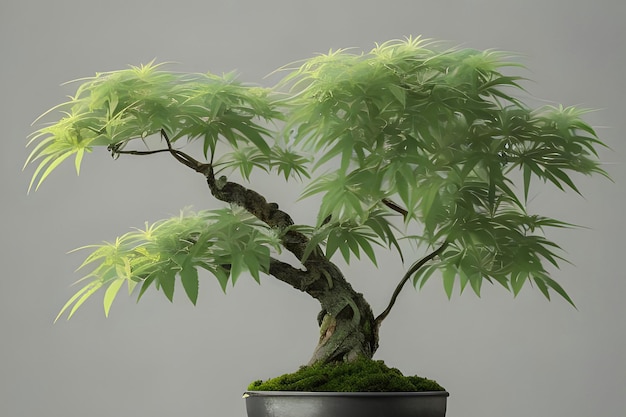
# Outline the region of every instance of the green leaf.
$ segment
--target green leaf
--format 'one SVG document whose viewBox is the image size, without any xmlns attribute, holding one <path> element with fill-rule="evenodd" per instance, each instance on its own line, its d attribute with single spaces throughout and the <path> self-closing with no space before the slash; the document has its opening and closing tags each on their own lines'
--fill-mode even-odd
<svg viewBox="0 0 626 417">
<path fill-rule="evenodd" d="M 517 296 L 521 290 L 524 284 L 528 277 L 527 273 L 521 271 L 517 271 L 511 275 L 510 280 L 511 289 L 512 289 L 514 296 Z"/>
<path fill-rule="evenodd" d="M 82 296 L 86 293 L 92 293 L 96 290 L 100 288 L 101 283 L 96 281 L 97 282 L 92 282 L 86 285 L 74 294 L 63 306 L 55 319 L 55 323 L 63 314 L 78 298 Z M 71 316 L 67 318 L 69 319 Z"/>
<path fill-rule="evenodd" d="M 452 267 L 448 267 L 442 271 L 443 284 L 446 294 L 449 299 L 452 297 L 454 285 L 455 280 L 457 273 L 456 269 Z"/>
<path fill-rule="evenodd" d="M 357 242 L 359 246 L 366 254 L 372 263 L 376 266 L 378 266 L 377 263 L 376 256 L 373 248 L 367 238 L 362 235 L 355 235 L 354 238 L 356 242 Z"/>
<path fill-rule="evenodd" d="M 125 280 L 127 281 L 128 295 L 131 295 L 136 287 L 140 281 L 141 280 L 133 279 L 128 279 L 130 280 Z"/>
<path fill-rule="evenodd" d="M 554 167 L 554 168 L 550 169 L 550 173 L 552 174 L 566 184 L 574 191 L 578 194 L 581 195 L 580 191 L 578 189 L 569 176 L 562 170 L 558 168 Z"/>
<path fill-rule="evenodd" d="M 319 245 L 323 244 L 328 237 L 332 229 L 329 227 L 321 227 L 314 232 L 309 238 L 309 241 L 306 246 L 302 256 L 301 262 L 306 262 L 309 258 L 311 254 L 319 248 Z"/>
<path fill-rule="evenodd" d="M 242 253 L 240 251 L 232 253 L 232 260 L 230 266 L 231 266 L 230 270 L 230 274 L 233 285 L 235 284 L 241 273 L 245 271 L 245 264 Z"/>
<path fill-rule="evenodd" d="M 254 280 L 258 283 L 260 283 L 260 275 L 261 267 L 258 259 L 255 253 L 250 251 L 246 251 L 243 256 L 243 261 L 248 271 L 252 276 Z"/>
<path fill-rule="evenodd" d="M 126 280 L 125 278 L 118 278 L 111 282 L 105 293 L 103 303 L 104 307 L 105 317 L 108 317 L 111 305 L 121 287 Z"/>
<path fill-rule="evenodd" d="M 357 259 L 360 259 L 360 247 L 356 239 L 354 231 L 346 231 L 346 237 L 345 239 L 351 252 L 354 254 Z M 346 262 L 349 262 L 349 259 L 347 259 Z"/>
<path fill-rule="evenodd" d="M 140 302 L 139 301 L 150 286 L 151 284 L 155 283 L 155 282 L 157 275 L 158 274 L 154 273 L 148 276 L 144 279 L 141 287 L 137 297 L 137 302 Z"/>
<path fill-rule="evenodd" d="M 350 247 L 346 244 L 344 244 L 339 246 L 339 249 L 346 263 L 349 264 L 350 262 Z"/>
<path fill-rule="evenodd" d="M 37 190 L 43 182 L 55 168 L 63 162 L 63 161 L 73 154 L 70 150 L 59 155 L 50 155 L 47 157 L 40 163 L 32 177 L 29 187 L 28 191 L 30 191 L 35 183 L 36 182 L 35 190 Z M 44 169 L 45 168 L 44 172 L 40 174 L 40 171 Z"/>
<path fill-rule="evenodd" d="M 571 305 L 576 309 L 576 305 L 561 285 L 546 275 L 540 274 L 535 273 L 533 277 L 535 282 L 542 281 L 546 285 L 551 288 L 556 292 L 563 298 Z M 550 298 L 547 296 L 548 300 Z M 544 295 L 546 294 L 544 291 Z"/>
<path fill-rule="evenodd" d="M 343 234 L 340 228 L 336 227 L 331 232 L 327 234 L 326 249 L 326 258 L 331 259 L 334 254 L 339 247 L 346 244 Z"/>
<path fill-rule="evenodd" d="M 402 250 L 394 233 L 390 224 L 385 217 L 386 215 L 382 210 L 374 210 L 370 215 L 364 224 L 365 226 L 370 228 L 382 241 L 386 243 L 389 248 L 394 247 L 397 251 L 402 261 L 404 261 Z"/>
<path fill-rule="evenodd" d="M 434 264 L 421 269 L 417 271 L 413 278 L 413 284 L 416 288 L 419 283 L 419 289 L 423 288 L 423 287 L 428 280 L 434 273 L 440 269 L 441 265 Z"/>
<path fill-rule="evenodd" d="M 534 275 L 532 278 L 535 283 L 547 300 L 550 301 L 551 297 L 549 291 L 548 285 L 546 284 L 541 276 Z"/>
<path fill-rule="evenodd" d="M 243 123 L 241 123 L 236 125 L 235 129 L 242 133 L 244 138 L 248 139 L 251 142 L 260 150 L 266 155 L 271 152 L 270 147 L 261 134 L 259 129 L 255 127 L 252 127 Z"/>
<path fill-rule="evenodd" d="M 468 276 L 463 269 L 458 269 L 460 288 L 461 295 L 469 282 L 469 278 Z"/>
<path fill-rule="evenodd" d="M 85 148 L 81 148 L 76 152 L 75 159 L 75 166 L 76 174 L 79 175 L 80 173 L 80 169 L 82 160 L 85 152 Z"/>
<path fill-rule="evenodd" d="M 406 93 L 402 88 L 398 86 L 393 84 L 389 84 L 387 87 L 392 94 L 395 98 L 402 106 L 402 107 L 406 107 Z"/>
<path fill-rule="evenodd" d="M 68 319 L 72 317 L 79 307 L 92 295 L 98 290 L 102 287 L 103 283 L 99 281 L 95 281 L 87 285 L 86 290 L 80 292 L 80 298 L 77 299 L 74 304 L 68 315 Z M 60 311 L 63 312 L 66 306 Z"/>
<path fill-rule="evenodd" d="M 166 271 L 158 276 L 157 285 L 161 288 L 163 292 L 170 302 L 173 302 L 174 291 L 175 285 L 175 275 L 174 271 Z"/>
<path fill-rule="evenodd" d="M 223 267 L 218 266 L 218 267 L 210 269 L 210 270 L 217 279 L 223 292 L 225 293 L 228 284 L 229 274 Z"/>
<path fill-rule="evenodd" d="M 199 287 L 198 273 L 197 269 L 188 262 L 184 266 L 180 272 L 181 281 L 184 289 L 189 299 L 193 305 L 196 305 L 198 295 Z"/>
<path fill-rule="evenodd" d="M 473 291 L 479 298 L 481 295 L 481 289 L 483 281 L 483 276 L 479 273 L 481 272 L 472 272 L 472 273 L 468 275 L 469 281 Z"/>
</svg>

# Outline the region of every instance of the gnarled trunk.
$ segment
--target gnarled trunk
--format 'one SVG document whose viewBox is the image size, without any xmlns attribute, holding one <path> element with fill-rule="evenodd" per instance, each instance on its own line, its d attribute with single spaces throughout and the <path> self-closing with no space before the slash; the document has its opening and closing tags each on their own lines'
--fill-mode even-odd
<svg viewBox="0 0 626 417">
<path fill-rule="evenodd" d="M 378 346 L 378 338 L 376 322 L 371 309 L 362 294 L 356 292 L 346 280 L 340 270 L 324 256 L 318 247 L 305 258 L 305 252 L 309 239 L 301 233 L 288 229 L 293 223 L 291 217 L 280 209 L 276 203 L 268 203 L 265 198 L 256 192 L 246 188 L 239 184 L 228 181 L 223 177 L 216 181 L 211 165 L 205 165 L 199 171 L 204 173 L 213 196 L 220 200 L 241 206 L 272 228 L 285 231 L 283 238 L 283 246 L 301 261 L 305 269 L 299 269 L 275 259 L 271 259 L 269 274 L 301 291 L 305 292 L 319 301 L 322 309 L 318 317 L 320 328 L 319 342 L 309 363 L 353 360 L 360 356 L 372 357 Z"/>
<path fill-rule="evenodd" d="M 346 280 L 340 270 L 316 247 L 305 256 L 310 241 L 307 236 L 290 228 L 294 223 L 290 216 L 279 208 L 278 204 L 268 202 L 262 195 L 239 184 L 228 181 L 224 176 L 216 180 L 212 165 L 199 162 L 183 152 L 173 149 L 166 133 L 161 132 L 167 143 L 170 154 L 182 164 L 204 175 L 212 195 L 219 200 L 240 206 L 272 228 L 282 233 L 282 245 L 301 261 L 305 269 L 300 269 L 273 258 L 270 259 L 269 274 L 299 290 L 307 293 L 319 301 L 322 309 L 318 317 L 320 328 L 320 337 L 309 364 L 339 361 L 351 361 L 361 356 L 371 358 L 378 347 L 378 328 L 393 306 L 399 293 L 411 276 L 432 259 L 440 254 L 448 246 L 446 241 L 437 249 L 414 263 L 401 280 L 391 298 L 389 305 L 379 316 L 375 318 L 369 305 L 361 294 L 356 292 Z M 406 211 L 387 199 L 381 202 L 398 213 L 406 215 Z M 129 151 L 124 153 L 145 154 L 141 152 Z"/>
<path fill-rule="evenodd" d="M 351 361 L 361 356 L 371 358 L 375 352 L 378 346 L 377 330 L 371 309 L 361 294 L 354 292 L 351 288 L 333 287 L 326 296 L 320 298 L 321 306 L 329 305 L 335 308 L 336 312 L 330 312 L 324 307 L 317 318 L 320 325 L 320 336 L 319 341 L 309 362 L 310 365 L 319 362 L 326 363 L 336 361 Z M 335 303 L 337 299 L 342 300 L 339 304 Z"/>
<path fill-rule="evenodd" d="M 320 337 L 309 364 L 356 360 L 361 355 L 371 359 L 378 347 L 378 330 L 382 321 L 386 318 L 394 304 L 399 293 L 411 276 L 445 249 L 449 243 L 444 242 L 440 247 L 413 264 L 398 284 L 387 307 L 379 316 L 375 317 L 369 305 L 361 294 L 356 292 L 346 280 L 339 268 L 327 259 L 319 247 L 308 248 L 310 241 L 307 236 L 290 228 L 294 223 L 290 216 L 279 208 L 278 204 L 268 202 L 262 195 L 239 184 L 228 181 L 225 175 L 216 180 L 211 163 L 201 163 L 182 151 L 173 149 L 166 133 L 162 129 L 161 133 L 167 144 L 167 149 L 156 151 L 128 151 L 114 150 L 117 154 L 121 153 L 143 155 L 167 151 L 180 163 L 205 176 L 211 193 L 217 199 L 243 208 L 273 229 L 281 233 L 283 246 L 301 262 L 305 269 L 300 269 L 274 258 L 270 258 L 269 274 L 299 290 L 307 293 L 319 301 L 322 309 L 318 316 L 318 322 L 320 326 Z M 396 212 L 406 217 L 407 212 L 392 201 L 384 198 L 381 203 Z"/>
<path fill-rule="evenodd" d="M 318 316 L 320 331 L 319 341 L 309 362 L 311 364 L 320 362 L 325 363 L 336 361 L 351 361 L 360 356 L 372 357 L 378 347 L 378 326 L 370 306 L 361 294 L 354 290 L 337 267 L 326 260 L 320 264 L 306 262 L 309 266 L 308 270 L 304 271 L 277 260 L 272 260 L 269 271 L 271 275 L 310 295 L 320 302 L 321 310 Z"/>
</svg>

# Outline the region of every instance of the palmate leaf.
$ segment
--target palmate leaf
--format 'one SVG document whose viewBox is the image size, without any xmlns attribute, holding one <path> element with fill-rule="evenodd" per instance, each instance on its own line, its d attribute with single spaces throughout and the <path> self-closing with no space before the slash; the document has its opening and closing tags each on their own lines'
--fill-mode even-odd
<svg viewBox="0 0 626 417">
<path fill-rule="evenodd" d="M 326 255 L 330 260 L 337 250 L 341 252 L 346 263 L 350 263 L 352 254 L 358 259 L 360 259 L 361 250 L 365 253 L 373 264 L 377 266 L 376 256 L 373 248 L 372 243 L 380 245 L 376 235 L 371 232 L 369 228 L 361 226 L 351 227 L 346 224 L 340 224 L 330 228 L 332 229 L 328 234 L 326 241 Z"/>
<path fill-rule="evenodd" d="M 307 157 L 291 149 L 289 149 L 279 146 L 273 146 L 270 158 L 270 165 L 272 170 L 275 169 L 278 174 L 283 174 L 286 180 L 293 178 L 301 180 L 310 178 L 310 158 Z"/>
<path fill-rule="evenodd" d="M 300 198 L 302 200 L 322 193 L 322 200 L 318 214 L 318 227 L 329 217 L 336 222 L 345 222 L 361 224 L 366 221 L 370 213 L 386 196 L 381 187 L 381 176 L 376 172 L 369 169 L 355 170 L 345 175 L 336 172 L 314 178 L 304 190 Z"/>
<path fill-rule="evenodd" d="M 361 253 L 364 253 L 374 266 L 378 266 L 375 246 L 390 248 L 394 247 L 402 258 L 402 251 L 390 224 L 386 219 L 388 213 L 379 209 L 373 211 L 367 221 L 363 224 L 344 222 L 333 222 L 327 223 L 318 228 L 299 226 L 293 226 L 294 230 L 298 230 L 309 237 L 309 242 L 304 252 L 303 263 L 318 246 L 324 247 L 325 256 L 330 259 L 339 251 L 346 263 L 351 263 L 353 255 L 357 259 L 361 259 Z"/>
<path fill-rule="evenodd" d="M 242 178 L 249 180 L 252 172 L 254 168 L 260 169 L 267 172 L 271 166 L 270 157 L 256 146 L 248 146 L 239 148 L 222 156 L 216 161 L 212 165 L 220 170 L 227 168 L 238 170 Z"/>
<path fill-rule="evenodd" d="M 369 213 L 369 216 L 362 226 L 369 228 L 373 234 L 375 234 L 379 242 L 391 250 L 392 246 L 398 253 L 402 261 L 404 261 L 403 253 L 395 233 L 399 233 L 398 229 L 388 220 L 390 214 L 386 211 L 379 209 L 375 209 Z"/>
</svg>

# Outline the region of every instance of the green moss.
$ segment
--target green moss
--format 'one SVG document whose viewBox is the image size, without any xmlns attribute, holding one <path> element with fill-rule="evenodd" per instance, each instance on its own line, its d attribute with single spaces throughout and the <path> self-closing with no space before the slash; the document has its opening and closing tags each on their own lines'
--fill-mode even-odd
<svg viewBox="0 0 626 417">
<path fill-rule="evenodd" d="M 325 392 L 400 392 L 445 391 L 437 382 L 417 376 L 405 376 L 397 369 L 387 367 L 383 361 L 377 361 L 363 358 L 353 362 L 326 364 L 320 364 L 302 367 L 294 373 L 284 375 L 265 381 L 258 380 L 249 384 L 248 391 L 302 391 Z"/>
</svg>

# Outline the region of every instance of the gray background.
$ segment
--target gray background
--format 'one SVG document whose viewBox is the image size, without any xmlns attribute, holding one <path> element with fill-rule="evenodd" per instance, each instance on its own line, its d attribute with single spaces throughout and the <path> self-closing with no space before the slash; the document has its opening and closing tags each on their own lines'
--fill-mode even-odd
<svg viewBox="0 0 626 417">
<path fill-rule="evenodd" d="M 450 390 L 449 417 L 626 416 L 626 352 L 623 298 L 625 294 L 624 253 L 624 155 L 625 33 L 626 3 L 620 0 L 346 1 L 118 1 L 3 1 L 0 6 L 0 125 L 2 129 L 0 245 L 0 416 L 244 416 L 242 392 L 249 381 L 291 371 L 308 359 L 316 340 L 316 304 L 305 296 L 267 278 L 261 286 L 244 278 L 225 297 L 213 278 L 202 281 L 198 306 L 193 308 L 180 291 L 172 305 L 158 292 L 149 292 L 139 305 L 123 295 L 115 302 L 110 319 L 103 318 L 100 293 L 70 321 L 51 322 L 74 289 L 70 287 L 83 254 L 65 254 L 73 248 L 116 237 L 133 227 L 177 213 L 182 206 L 216 207 L 201 178 L 164 157 L 113 160 L 103 151 L 88 156 L 78 179 L 70 162 L 53 174 L 40 191 L 25 195 L 32 168 L 20 171 L 28 150 L 23 149 L 34 118 L 72 93 L 74 86 L 58 87 L 62 82 L 153 60 L 178 62 L 176 70 L 219 73 L 236 69 L 246 81 L 262 83 L 265 75 L 283 64 L 337 47 L 371 48 L 374 43 L 417 34 L 475 48 L 493 48 L 521 53 L 529 69 L 529 100 L 602 109 L 587 116 L 612 149 L 601 152 L 616 183 L 579 179 L 585 199 L 544 187 L 534 187 L 530 210 L 589 227 L 550 234 L 562 244 L 573 264 L 554 272 L 580 307 L 578 312 L 558 298 L 549 304 L 538 291 L 527 288 L 515 299 L 500 288 L 486 287 L 481 300 L 469 292 L 448 302 L 439 281 L 433 279 L 419 294 L 409 287 L 384 325 L 378 358 L 409 373 L 431 376 Z M 366 294 L 377 312 L 383 308 L 403 268 L 394 255 L 384 259 L 379 270 L 355 264 L 347 273 L 358 289 Z M 261 180 L 254 186 L 270 194 L 300 222 L 312 220 L 312 210 L 293 203 L 296 187 Z"/>
</svg>

